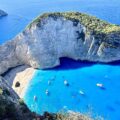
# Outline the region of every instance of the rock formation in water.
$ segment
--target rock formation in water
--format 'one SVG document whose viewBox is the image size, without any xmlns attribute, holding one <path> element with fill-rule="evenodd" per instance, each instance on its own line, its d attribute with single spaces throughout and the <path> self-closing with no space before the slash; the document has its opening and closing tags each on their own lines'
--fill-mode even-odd
<svg viewBox="0 0 120 120">
<path fill-rule="evenodd" d="M 7 14 L 7 13 L 1 10 L 0 11 L 0 17 L 8 15 Z"/>
<path fill-rule="evenodd" d="M 60 58 L 65 57 L 71 58 L 75 60 L 84 60 L 98 62 L 110 62 L 118 60 L 120 60 L 120 26 L 112 24 L 110 24 L 95 17 L 80 13 L 76 12 L 67 12 L 63 13 L 52 13 L 44 14 L 41 16 L 37 18 L 28 26 L 26 28 L 23 32 L 18 35 L 12 40 L 0 46 L 0 74 L 4 73 L 5 72 L 9 69 L 16 66 L 25 64 L 28 65 L 32 66 L 34 68 L 42 69 L 51 68 L 60 65 Z"/>
</svg>

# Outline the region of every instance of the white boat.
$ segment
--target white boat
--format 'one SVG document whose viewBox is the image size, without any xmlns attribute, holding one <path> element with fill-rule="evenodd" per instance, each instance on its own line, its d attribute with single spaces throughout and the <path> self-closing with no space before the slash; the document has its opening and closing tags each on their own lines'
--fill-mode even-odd
<svg viewBox="0 0 120 120">
<path fill-rule="evenodd" d="M 34 99 L 35 102 L 37 100 L 37 96 L 34 96 L 33 100 Z"/>
<path fill-rule="evenodd" d="M 48 82 L 48 85 L 52 84 L 51 83 L 50 79 Z"/>
<path fill-rule="evenodd" d="M 84 92 L 80 90 L 79 93 L 82 95 L 86 94 Z"/>
<path fill-rule="evenodd" d="M 46 90 L 45 94 L 46 92 L 46 95 L 49 95 L 49 90 Z"/>
<path fill-rule="evenodd" d="M 64 80 L 64 85 L 69 86 L 69 84 L 67 80 Z"/>
<path fill-rule="evenodd" d="M 104 84 L 99 83 L 96 84 L 97 87 L 101 87 L 102 89 L 103 85 Z"/>
</svg>

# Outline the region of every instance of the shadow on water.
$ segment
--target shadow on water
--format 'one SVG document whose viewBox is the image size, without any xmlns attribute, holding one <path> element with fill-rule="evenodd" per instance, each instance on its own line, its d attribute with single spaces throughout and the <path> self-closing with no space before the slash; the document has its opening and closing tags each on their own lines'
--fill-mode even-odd
<svg viewBox="0 0 120 120">
<path fill-rule="evenodd" d="M 115 66 L 120 66 L 120 60 L 116 61 L 115 61 L 108 63 L 108 65 Z"/>
<path fill-rule="evenodd" d="M 106 65 L 115 66 L 120 66 L 120 61 L 116 61 L 107 63 L 95 62 L 85 61 L 75 60 L 68 58 L 60 58 L 60 65 L 54 68 L 46 69 L 47 70 L 66 70 L 77 69 L 86 67 L 90 67 L 96 64 Z"/>
<path fill-rule="evenodd" d="M 77 69 L 85 67 L 89 67 L 95 64 L 96 63 L 85 61 L 79 61 L 79 62 L 75 60 L 68 58 L 60 58 L 60 65 L 54 68 L 50 69 L 47 70 L 64 70 Z"/>
</svg>

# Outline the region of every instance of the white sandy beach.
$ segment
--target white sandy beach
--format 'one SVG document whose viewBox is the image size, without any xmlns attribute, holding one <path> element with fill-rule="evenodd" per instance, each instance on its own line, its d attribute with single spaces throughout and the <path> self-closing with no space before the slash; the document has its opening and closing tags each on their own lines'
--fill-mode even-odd
<svg viewBox="0 0 120 120">
<path fill-rule="evenodd" d="M 8 73 L 7 74 L 5 77 L 5 78 L 10 84 L 15 91 L 18 95 L 21 99 L 22 98 L 24 97 L 24 94 L 28 85 L 28 84 L 32 78 L 35 72 L 35 69 L 31 68 L 27 66 L 19 66 L 21 67 L 14 68 L 14 71 L 13 69 Z M 19 82 L 20 84 L 20 86 L 19 87 L 15 87 L 16 82 Z"/>
</svg>

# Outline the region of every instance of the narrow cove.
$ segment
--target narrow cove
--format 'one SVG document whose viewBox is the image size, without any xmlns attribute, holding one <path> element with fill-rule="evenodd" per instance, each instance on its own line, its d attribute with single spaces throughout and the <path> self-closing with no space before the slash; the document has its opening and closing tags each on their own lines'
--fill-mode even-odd
<svg viewBox="0 0 120 120">
<path fill-rule="evenodd" d="M 30 82 L 25 94 L 24 99 L 26 104 L 27 104 L 31 111 L 33 111 L 39 114 L 43 113 L 44 111 L 53 112 L 57 112 L 61 110 L 70 110 L 85 113 L 92 112 L 90 113 L 94 116 L 98 115 L 102 116 L 107 119 L 112 120 L 118 120 L 120 117 L 119 113 L 120 105 L 120 98 L 119 94 L 120 82 L 119 83 L 120 76 L 119 72 L 120 72 L 120 63 L 107 65 L 103 64 L 97 64 L 82 62 L 78 62 L 68 59 L 62 59 L 61 62 L 61 66 L 57 67 L 53 69 L 45 70 L 36 70 L 36 72 L 33 78 Z M 104 88 L 101 88 L 96 85 L 100 84 L 104 85 Z M 64 83 L 65 79 L 69 84 L 67 87 Z M 49 93 L 50 94 L 46 94 L 46 89 Z"/>
<path fill-rule="evenodd" d="M 98 116 L 102 116 L 106 120 L 120 120 L 120 92 L 119 94 L 120 88 L 120 62 L 113 64 L 102 64 L 83 62 L 77 62 L 73 60 L 65 58 L 61 60 L 61 66 L 52 69 L 42 70 L 34 70 L 34 68 L 26 68 L 17 72 L 19 66 L 15 67 L 10 74 L 6 74 L 5 78 L 9 83 L 10 87 L 14 87 L 13 88 L 20 98 L 24 97 L 23 99 L 31 111 L 36 112 L 34 113 L 42 114 L 46 111 L 55 113 L 61 111 L 66 111 L 70 110 L 75 112 L 86 113 L 86 114 L 90 113 L 94 117 Z M 11 1 L 5 0 L 0 2 L 0 9 L 1 9 L 8 13 L 8 16 L 4 17 L 0 19 L 0 46 L 9 40 L 14 39 L 15 36 L 25 29 L 26 26 L 35 18 L 39 15 L 48 12 L 54 12 L 58 11 L 62 12 L 69 11 L 76 11 L 86 13 L 100 18 L 114 24 L 120 25 L 120 1 L 116 0 L 100 0 L 102 1 L 95 0 L 91 1 L 89 0 L 83 1 L 85 0 L 55 0 L 51 1 L 47 0 L 41 1 L 43 0 L 33 0 L 35 1 L 30 0 L 22 1 L 24 0 Z M 15 85 L 17 82 L 21 85 L 19 87 L 15 87 Z M 24 89 L 26 91 L 24 94 Z M 4 67 L 3 66 L 2 71 Z"/>
</svg>

